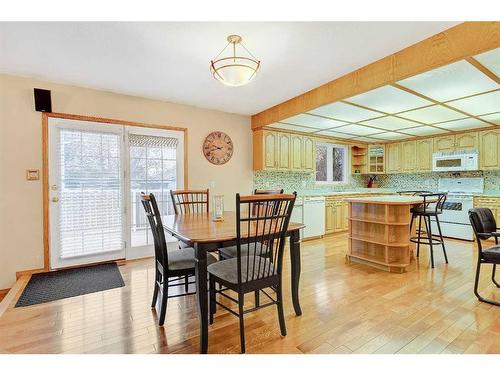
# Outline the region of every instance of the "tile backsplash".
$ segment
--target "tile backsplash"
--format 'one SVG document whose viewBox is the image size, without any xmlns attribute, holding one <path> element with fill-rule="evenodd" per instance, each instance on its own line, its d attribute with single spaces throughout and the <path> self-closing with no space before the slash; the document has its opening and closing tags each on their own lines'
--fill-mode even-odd
<svg viewBox="0 0 500 375">
<path fill-rule="evenodd" d="M 496 191 L 500 190 L 500 170 L 493 170 L 491 171 L 480 171 L 455 173 L 447 172 L 433 172 L 409 174 L 390 174 L 378 176 L 378 187 L 383 188 L 391 188 L 404 190 L 407 189 L 422 189 L 437 190 L 439 177 L 484 177 L 484 191 Z"/>
<path fill-rule="evenodd" d="M 311 190 L 326 191 L 350 191 L 362 188 L 366 188 L 368 176 L 364 175 L 350 175 L 347 184 L 315 184 L 315 173 L 305 172 L 273 171 L 256 171 L 254 174 L 254 188 L 260 189 L 281 188 L 288 192 L 295 191 L 307 191 Z M 422 189 L 436 190 L 438 186 L 438 181 L 440 177 L 484 177 L 484 191 L 500 191 L 500 170 L 482 171 L 453 173 L 447 172 L 409 173 L 377 175 L 377 184 L 379 188 L 393 189 L 397 190 Z"/>
<path fill-rule="evenodd" d="M 359 175 L 349 175 L 347 184 L 316 184 L 315 178 L 315 174 L 310 172 L 271 171 L 256 171 L 254 174 L 254 188 L 259 189 L 283 188 L 286 192 L 312 190 L 329 191 L 340 191 L 351 190 L 366 187 L 366 177 Z"/>
</svg>

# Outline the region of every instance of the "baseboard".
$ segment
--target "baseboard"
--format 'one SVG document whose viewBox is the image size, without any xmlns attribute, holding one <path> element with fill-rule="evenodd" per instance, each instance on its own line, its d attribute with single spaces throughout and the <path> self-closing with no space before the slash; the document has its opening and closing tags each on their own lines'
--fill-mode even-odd
<svg viewBox="0 0 500 375">
<path fill-rule="evenodd" d="M 45 272 L 49 271 L 48 270 L 44 268 L 37 268 L 39 269 L 35 269 L 20 271 L 16 272 L 16 280 L 24 276 L 30 276 L 33 274 Z"/>
<path fill-rule="evenodd" d="M 24 289 L 29 280 L 31 276 L 25 275 L 19 278 L 0 303 L 0 317 L 6 312 L 9 307 L 15 303 Z"/>
<path fill-rule="evenodd" d="M 7 289 L 1 289 L 0 292 L 0 303 L 8 293 L 10 290 L 10 288 L 5 288 Z"/>
</svg>

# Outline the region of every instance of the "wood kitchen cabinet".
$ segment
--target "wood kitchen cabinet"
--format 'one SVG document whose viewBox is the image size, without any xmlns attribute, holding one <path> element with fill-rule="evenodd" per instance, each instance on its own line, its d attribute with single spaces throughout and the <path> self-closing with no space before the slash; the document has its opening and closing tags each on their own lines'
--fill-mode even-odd
<svg viewBox="0 0 500 375">
<path fill-rule="evenodd" d="M 278 133 L 278 169 L 291 169 L 291 164 L 290 143 L 290 135 L 285 133 Z"/>
<path fill-rule="evenodd" d="M 385 145 L 368 145 L 368 157 L 367 161 L 368 167 L 368 173 L 373 174 L 381 174 L 385 173 Z"/>
<path fill-rule="evenodd" d="M 401 173 L 401 163 L 402 159 L 401 150 L 401 143 L 391 143 L 386 146 L 386 173 Z"/>
<path fill-rule="evenodd" d="M 290 151 L 291 158 L 291 170 L 302 170 L 303 165 L 304 147 L 304 141 L 302 136 L 298 135 L 291 135 L 291 153 Z"/>
<path fill-rule="evenodd" d="M 277 170 L 306 171 L 313 172 L 315 169 L 315 141 L 312 137 L 267 130 L 261 130 L 253 132 L 253 166 L 254 170 Z"/>
<path fill-rule="evenodd" d="M 434 152 L 450 152 L 455 150 L 455 135 L 447 135 L 445 136 L 435 137 L 433 142 L 433 146 Z"/>
<path fill-rule="evenodd" d="M 314 171 L 315 169 L 316 156 L 315 155 L 315 142 L 313 138 L 305 136 L 304 138 L 303 136 L 303 154 L 302 158 L 303 170 L 308 171 Z"/>
<path fill-rule="evenodd" d="M 402 166 L 401 170 L 404 172 L 415 172 L 416 168 L 416 141 L 408 141 L 402 143 Z"/>
<path fill-rule="evenodd" d="M 432 165 L 433 143 L 433 139 L 421 139 L 416 141 L 416 172 L 427 172 L 432 171 Z"/>
<path fill-rule="evenodd" d="M 479 147 L 480 165 L 480 169 L 496 169 L 500 168 L 500 131 L 495 129 L 493 130 L 489 130 L 483 131 L 479 133 Z"/>
<path fill-rule="evenodd" d="M 345 197 L 341 198 L 331 197 L 326 197 L 325 208 L 325 233 L 328 234 L 340 232 L 348 230 L 348 204 L 345 200 Z"/>
<path fill-rule="evenodd" d="M 435 137 L 433 145 L 434 149 L 434 152 L 450 152 L 455 151 L 478 150 L 478 136 L 477 132 L 470 132 L 454 135 L 450 135 Z"/>
</svg>

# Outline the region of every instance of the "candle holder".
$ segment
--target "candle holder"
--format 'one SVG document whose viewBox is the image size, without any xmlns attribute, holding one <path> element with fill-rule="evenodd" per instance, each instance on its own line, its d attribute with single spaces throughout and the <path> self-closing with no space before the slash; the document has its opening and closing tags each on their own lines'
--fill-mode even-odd
<svg viewBox="0 0 500 375">
<path fill-rule="evenodd" d="M 224 196 L 222 195 L 214 195 L 212 199 L 212 220 L 215 221 L 223 221 L 224 203 Z"/>
</svg>

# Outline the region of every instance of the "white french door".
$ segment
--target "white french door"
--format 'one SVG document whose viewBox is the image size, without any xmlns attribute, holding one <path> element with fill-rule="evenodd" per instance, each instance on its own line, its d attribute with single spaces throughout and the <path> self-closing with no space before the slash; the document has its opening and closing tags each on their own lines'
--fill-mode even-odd
<svg viewBox="0 0 500 375">
<path fill-rule="evenodd" d="M 50 266 L 54 269 L 125 258 L 138 258 L 153 255 L 152 239 L 139 197 L 140 192 L 153 192 L 157 198 L 160 208 L 165 215 L 171 212 L 168 198 L 169 190 L 183 186 L 183 132 L 152 129 L 59 118 L 49 118 L 49 174 Z"/>
</svg>

